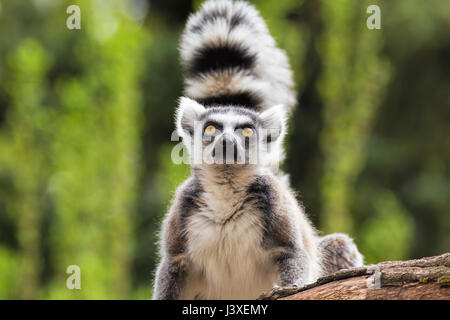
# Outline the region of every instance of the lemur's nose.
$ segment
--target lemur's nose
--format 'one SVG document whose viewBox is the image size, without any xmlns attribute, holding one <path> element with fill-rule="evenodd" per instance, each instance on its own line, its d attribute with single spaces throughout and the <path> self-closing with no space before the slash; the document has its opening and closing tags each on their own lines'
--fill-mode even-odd
<svg viewBox="0 0 450 320">
<path fill-rule="evenodd" d="M 237 146 L 236 142 L 234 138 L 230 136 L 225 134 L 221 139 L 221 142 L 223 150 L 223 156 L 230 157 L 230 156 L 236 160 L 237 158 Z"/>
<path fill-rule="evenodd" d="M 224 149 L 229 148 L 230 148 L 235 145 L 235 142 L 233 138 L 226 135 L 225 134 L 222 138 L 222 145 Z"/>
</svg>

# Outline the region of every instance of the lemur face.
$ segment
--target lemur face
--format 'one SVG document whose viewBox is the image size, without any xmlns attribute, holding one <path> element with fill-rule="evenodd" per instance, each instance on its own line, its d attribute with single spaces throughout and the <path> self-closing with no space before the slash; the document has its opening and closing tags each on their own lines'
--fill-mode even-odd
<svg viewBox="0 0 450 320">
<path fill-rule="evenodd" d="M 241 164 L 250 163 L 253 156 L 255 157 L 254 161 L 257 162 L 258 138 L 259 131 L 258 120 L 251 114 L 236 108 L 220 108 L 216 107 L 207 110 L 200 118 L 199 124 L 202 129 L 202 145 L 205 151 L 208 160 L 214 160 L 214 164 Z"/>
<path fill-rule="evenodd" d="M 263 164 L 273 160 L 274 156 L 278 156 L 279 148 L 285 129 L 285 111 L 281 105 L 260 113 L 255 112 L 246 108 L 231 106 L 216 106 L 207 108 L 188 98 L 182 98 L 177 113 L 177 129 L 191 155 L 196 153 L 201 156 L 202 164 L 225 164 L 230 165 Z"/>
</svg>

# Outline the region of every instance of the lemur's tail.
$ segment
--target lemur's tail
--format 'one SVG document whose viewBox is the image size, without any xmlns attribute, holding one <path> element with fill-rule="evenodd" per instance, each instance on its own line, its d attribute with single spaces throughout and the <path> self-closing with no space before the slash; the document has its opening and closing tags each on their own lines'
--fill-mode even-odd
<svg viewBox="0 0 450 320">
<path fill-rule="evenodd" d="M 287 58 L 284 52 L 276 47 L 276 43 L 269 33 L 266 24 L 253 6 L 243 1 L 219 0 L 209 0 L 203 4 L 200 10 L 189 18 L 181 42 L 181 58 L 187 73 L 185 83 L 185 95 L 207 106 L 216 105 L 238 105 L 261 111 L 278 104 L 283 104 L 290 108 L 296 104 L 296 99 L 293 87 L 292 75 Z"/>
</svg>

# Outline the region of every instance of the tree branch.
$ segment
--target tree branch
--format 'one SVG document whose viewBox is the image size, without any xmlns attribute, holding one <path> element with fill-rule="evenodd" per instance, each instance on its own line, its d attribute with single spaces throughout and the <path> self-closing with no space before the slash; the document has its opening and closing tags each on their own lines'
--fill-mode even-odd
<svg viewBox="0 0 450 320">
<path fill-rule="evenodd" d="M 437 299 L 450 300 L 450 252 L 442 255 L 407 261 L 390 261 L 358 268 L 341 270 L 337 272 L 318 279 L 316 282 L 302 287 L 286 287 L 273 290 L 260 296 L 259 299 L 305 300 L 316 299 L 339 300 L 392 300 L 405 299 L 409 300 L 428 299 Z"/>
</svg>

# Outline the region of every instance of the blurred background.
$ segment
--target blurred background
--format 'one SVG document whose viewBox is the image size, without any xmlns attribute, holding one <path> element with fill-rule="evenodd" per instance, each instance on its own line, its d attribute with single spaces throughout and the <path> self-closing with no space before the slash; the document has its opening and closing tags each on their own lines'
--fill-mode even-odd
<svg viewBox="0 0 450 320">
<path fill-rule="evenodd" d="M 151 299 L 153 273 L 157 262 L 157 231 L 177 185 L 189 175 L 189 167 L 171 163 L 173 119 L 176 100 L 182 93 L 182 75 L 177 48 L 180 35 L 188 14 L 200 5 L 201 1 L 102 0 L 68 1 L 41 0 L 27 1 L 0 0 L 0 298 L 81 299 Z M 397 0 L 393 1 L 363 0 L 254 0 L 280 47 L 287 51 L 295 76 L 299 105 L 290 122 L 285 169 L 309 216 L 323 233 L 348 232 L 354 239 L 369 263 L 434 255 L 450 252 L 450 1 Z M 66 7 L 75 3 L 81 7 L 81 30 L 68 30 Z M 368 30 L 366 7 L 375 3 L 381 7 L 381 30 Z M 67 290 L 68 265 L 78 265 L 81 269 L 81 290 Z"/>
</svg>

